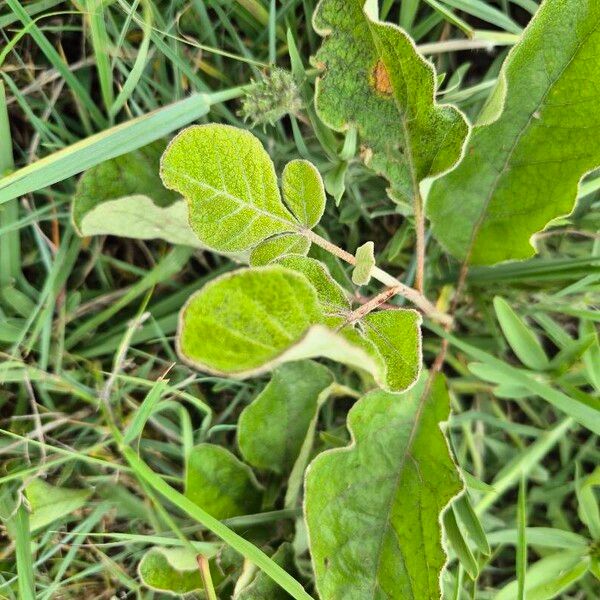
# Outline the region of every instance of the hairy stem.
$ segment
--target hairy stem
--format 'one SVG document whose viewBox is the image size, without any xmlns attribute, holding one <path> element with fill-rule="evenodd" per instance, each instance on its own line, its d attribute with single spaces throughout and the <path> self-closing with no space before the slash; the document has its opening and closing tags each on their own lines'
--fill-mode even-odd
<svg viewBox="0 0 600 600">
<path fill-rule="evenodd" d="M 423 293 L 424 285 L 425 253 L 425 220 L 423 208 L 423 202 L 420 193 L 417 192 L 414 202 L 415 223 L 416 241 L 416 266 L 415 287 L 418 292 Z"/>
<path fill-rule="evenodd" d="M 421 292 L 408 286 L 378 267 L 374 267 L 371 273 L 374 278 L 388 287 L 394 290 L 394 293 L 389 295 L 385 294 L 388 298 L 396 294 L 401 295 L 411 302 L 430 318 L 442 323 L 447 324 L 451 323 L 451 317 L 445 313 L 441 313 Z M 312 242 L 351 265 L 356 265 L 356 258 L 351 254 L 322 237 L 311 230 L 307 229 L 303 229 L 299 232 L 306 237 Z"/>
</svg>

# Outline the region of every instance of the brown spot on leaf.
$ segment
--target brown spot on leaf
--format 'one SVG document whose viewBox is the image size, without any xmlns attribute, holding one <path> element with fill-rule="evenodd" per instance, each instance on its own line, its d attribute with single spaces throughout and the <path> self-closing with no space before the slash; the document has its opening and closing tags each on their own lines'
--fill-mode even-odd
<svg viewBox="0 0 600 600">
<path fill-rule="evenodd" d="M 375 89 L 379 92 L 385 94 L 391 94 L 393 90 L 391 84 L 388 71 L 385 65 L 382 60 L 378 60 L 373 71 L 373 81 Z"/>
</svg>

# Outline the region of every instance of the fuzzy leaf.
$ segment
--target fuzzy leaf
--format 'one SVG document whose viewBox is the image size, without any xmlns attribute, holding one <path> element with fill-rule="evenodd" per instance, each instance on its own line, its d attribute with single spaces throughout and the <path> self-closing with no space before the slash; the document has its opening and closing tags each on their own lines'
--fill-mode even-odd
<svg viewBox="0 0 600 600">
<path fill-rule="evenodd" d="M 440 528 L 440 515 L 450 500 L 460 492 L 462 484 L 440 425 L 449 417 L 449 399 L 442 376 L 437 376 L 426 399 L 422 402 L 427 380 L 426 374 L 415 387 L 401 396 L 378 391 L 366 395 L 349 411 L 348 426 L 354 441 L 349 447 L 324 452 L 315 459 L 306 474 L 305 510 L 317 587 L 321 600 L 367 600 L 398 599 L 439 600 L 441 594 L 439 580 L 441 570 L 446 561 Z"/>
<path fill-rule="evenodd" d="M 421 364 L 421 338 L 420 325 L 422 320 L 420 314 L 413 310 L 384 310 L 371 313 L 365 316 L 362 321 L 366 337 L 376 346 L 384 360 L 386 373 L 385 378 L 387 389 L 396 390 L 404 390 L 414 383 L 419 375 Z"/>
<path fill-rule="evenodd" d="M 356 263 L 352 273 L 352 279 L 353 283 L 360 286 L 365 285 L 370 281 L 372 268 L 374 267 L 376 263 L 374 253 L 374 243 L 370 241 L 357 248 L 355 256 Z"/>
<path fill-rule="evenodd" d="M 160 238 L 172 244 L 177 244 L 200 248 L 206 248 L 200 242 L 188 223 L 186 202 L 181 199 L 165 207 L 158 206 L 149 197 L 141 195 L 134 195 L 106 201 L 98 204 L 87 212 L 80 220 L 80 231 L 82 236 L 109 235 L 138 239 L 151 239 Z"/>
<path fill-rule="evenodd" d="M 185 595 L 194 591 L 204 589 L 203 583 L 195 553 L 185 548 L 152 547 L 143 557 L 138 566 L 138 573 L 143 584 L 151 589 L 175 596 Z M 210 568 L 213 576 L 213 582 L 217 582 L 222 578 L 216 569 Z"/>
<path fill-rule="evenodd" d="M 132 196 L 146 196 L 156 207 L 167 207 L 179 199 L 178 195 L 164 188 L 158 174 L 160 157 L 166 146 L 166 141 L 160 140 L 139 149 L 102 163 L 85 172 L 79 181 L 72 205 L 72 218 L 76 228 L 80 230 L 82 219 L 92 210 L 107 201 Z"/>
<path fill-rule="evenodd" d="M 301 160 L 302 167 L 292 167 L 287 185 L 292 211 L 298 210 L 302 213 L 296 217 L 282 202 L 273 163 L 259 140 L 247 131 L 220 124 L 191 126 L 174 138 L 163 155 L 161 163 L 161 176 L 165 186 L 178 192 L 188 200 L 190 225 L 202 243 L 220 252 L 236 252 L 250 249 L 270 237 L 281 233 L 298 232 L 305 228 L 303 219 L 315 224 L 323 211 L 323 199 L 319 194 L 320 177 L 314 168 Z M 310 178 L 305 184 L 307 194 L 301 198 L 300 170 Z"/>
<path fill-rule="evenodd" d="M 258 483 L 251 469 L 223 447 L 205 443 L 194 447 L 188 458 L 186 471 L 185 488 L 185 495 L 203 509 L 217 519 L 225 519 L 239 515 L 257 513 L 260 507 L 262 494 Z"/>
<path fill-rule="evenodd" d="M 278 474 L 288 473 L 293 466 L 317 409 L 319 395 L 333 382 L 333 377 L 326 367 L 311 361 L 301 361 L 280 366 L 273 373 L 271 380 L 263 390 L 241 414 L 238 423 L 238 442 L 241 453 L 247 462 L 257 468 L 273 471 Z"/>
<path fill-rule="evenodd" d="M 310 229 L 319 223 L 324 211 L 326 200 L 323 182 L 317 168 L 307 160 L 292 160 L 285 166 L 282 176 L 282 185 L 283 197 L 286 204 L 302 225 Z"/>
<path fill-rule="evenodd" d="M 249 262 L 251 266 L 261 266 L 266 265 L 274 261 L 283 255 L 292 254 L 306 255 L 310 247 L 310 241 L 305 237 L 298 234 L 290 233 L 286 233 L 268 239 L 262 242 L 251 251 Z"/>
<path fill-rule="evenodd" d="M 304 275 L 309 281 L 316 291 L 320 306 L 324 315 L 333 315 L 345 313 L 351 307 L 346 293 L 342 287 L 333 279 L 326 266 L 319 261 L 313 258 L 296 255 L 286 255 L 278 259 L 277 263 L 287 268 L 298 272 Z"/>
<path fill-rule="evenodd" d="M 181 312 L 177 342 L 179 355 L 192 366 L 209 373 L 245 378 L 267 372 L 284 363 L 310 358 L 324 357 L 371 373 L 379 385 L 387 387 L 387 369 L 385 361 L 375 344 L 361 334 L 344 316 L 348 304 L 343 292 L 318 262 L 305 257 L 289 255 L 281 259 L 286 266 L 276 264 L 239 271 L 222 276 L 212 281 L 192 296 Z M 412 360 L 420 352 L 411 350 L 405 359 Z M 413 335 L 399 329 L 394 335 Z"/>
<path fill-rule="evenodd" d="M 529 241 L 532 235 L 546 226 L 551 220 L 572 210 L 582 176 L 600 165 L 600 121 L 597 110 L 600 40 L 600 4 L 589 0 L 548 0 L 543 4 L 504 64 L 497 89 L 479 125 L 475 128 L 462 163 L 453 171 L 434 183 L 427 200 L 427 211 L 432 224 L 433 233 L 446 249 L 458 258 L 477 264 L 491 264 L 506 260 L 528 258 L 535 253 Z"/>
<path fill-rule="evenodd" d="M 30 529 L 34 531 L 44 527 L 52 522 L 76 511 L 84 506 L 93 491 L 86 489 L 70 489 L 53 486 L 40 479 L 34 479 L 25 487 L 25 494 L 31 509 L 30 520 Z"/>
<path fill-rule="evenodd" d="M 370 0 L 322 0 L 314 16 L 314 27 L 325 39 L 313 62 L 322 70 L 316 89 L 316 105 L 320 118 L 332 128 L 341 132 L 355 125 L 359 131 L 367 164 L 390 181 L 392 197 L 400 202 L 412 202 L 423 179 L 437 175 L 452 167 L 460 157 L 468 126 L 462 114 L 454 107 L 439 105 L 435 102 L 436 80 L 433 66 L 419 55 L 410 37 L 395 25 L 377 20 L 377 2 Z"/>
</svg>

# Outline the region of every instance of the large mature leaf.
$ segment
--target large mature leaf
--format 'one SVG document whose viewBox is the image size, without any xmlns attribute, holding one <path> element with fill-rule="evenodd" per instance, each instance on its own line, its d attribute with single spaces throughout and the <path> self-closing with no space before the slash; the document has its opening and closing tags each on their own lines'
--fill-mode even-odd
<svg viewBox="0 0 600 600">
<path fill-rule="evenodd" d="M 306 257 L 287 255 L 281 259 L 285 266 L 277 264 L 236 271 L 213 280 L 192 296 L 181 312 L 177 342 L 180 355 L 191 365 L 206 372 L 243 378 L 267 372 L 281 364 L 308 358 L 325 357 L 369 372 L 382 387 L 396 386 L 402 380 L 397 376 L 389 377 L 390 369 L 395 372 L 401 362 L 390 363 L 388 355 L 380 351 L 375 343 L 363 335 L 343 313 L 350 313 L 343 292 L 319 263 Z M 395 391 L 401 391 L 419 367 L 420 357 L 418 320 L 413 318 L 391 334 L 400 338 L 413 339 L 415 347 L 408 350 L 404 359 L 408 375 L 402 381 L 402 387 L 389 387 Z M 407 348 L 402 341 L 400 347 Z"/>
<path fill-rule="evenodd" d="M 443 377 L 437 376 L 427 394 L 427 377 L 423 376 L 418 384 L 402 396 L 379 391 L 366 395 L 350 411 L 347 423 L 354 440 L 349 447 L 325 452 L 315 459 L 306 474 L 305 509 L 317 586 L 321 600 L 378 600 L 390 599 L 440 600 L 439 576 L 446 560 L 441 541 L 440 514 L 448 503 L 463 487 L 440 426 L 449 416 L 449 400 Z"/>
<path fill-rule="evenodd" d="M 321 119 L 332 128 L 342 131 L 354 126 L 358 127 L 364 147 L 363 154 L 367 164 L 390 180 L 393 197 L 404 202 L 413 200 L 418 193 L 419 182 L 428 177 L 434 176 L 452 167 L 460 157 L 468 126 L 462 114 L 454 107 L 438 105 L 435 101 L 436 82 L 434 67 L 420 56 L 408 35 L 395 25 L 377 20 L 377 0 L 322 0 L 314 16 L 314 27 L 325 39 L 313 62 L 323 70 L 316 88 L 316 106 Z"/>
<path fill-rule="evenodd" d="M 284 190 L 289 206 L 283 205 L 273 163 L 259 140 L 248 131 L 221 124 L 210 124 L 190 127 L 179 134 L 169 145 L 162 158 L 160 171 L 164 183 L 168 188 L 176 190 L 188 200 L 190 224 L 202 243 L 218 251 L 233 252 L 250 249 L 273 235 L 299 231 L 318 222 L 324 207 L 324 194 L 319 174 L 308 162 L 294 161 L 286 170 Z M 304 191 L 299 179 L 306 177 Z M 300 198 L 303 191 L 308 193 Z"/>
<path fill-rule="evenodd" d="M 273 373 L 271 380 L 253 402 L 242 411 L 238 423 L 238 443 L 244 459 L 255 467 L 283 474 L 291 470 L 298 456 L 312 420 L 318 408 L 318 400 L 321 393 L 332 384 L 333 378 L 329 370 L 320 364 L 310 361 L 300 361 L 279 366 Z"/>
<path fill-rule="evenodd" d="M 82 220 L 86 214 L 104 202 L 132 196 L 144 196 L 151 200 L 157 207 L 164 207 L 168 206 L 177 200 L 178 196 L 163 186 L 158 173 L 160 157 L 166 146 L 166 141 L 160 140 L 137 150 L 104 162 L 86 171 L 79 181 L 72 205 L 72 217 L 76 228 L 80 229 Z"/>
<path fill-rule="evenodd" d="M 185 495 L 203 509 L 218 519 L 224 519 L 244 514 L 250 514 L 258 511 L 260 507 L 262 494 L 258 483 L 251 469 L 223 447 L 211 444 L 205 443 L 194 447 L 189 456 L 187 462 L 185 482 Z"/>
<path fill-rule="evenodd" d="M 600 120 L 597 108 L 598 88 L 595 83 L 600 77 L 600 4 L 594 0 L 546 0 L 504 64 L 499 85 L 485 114 L 474 131 L 461 166 L 434 183 L 427 201 L 427 210 L 436 238 L 455 256 L 479 264 L 490 264 L 509 259 L 523 259 L 535 254 L 529 238 L 554 218 L 571 212 L 577 194 L 578 184 L 584 174 L 600 165 Z"/>
</svg>

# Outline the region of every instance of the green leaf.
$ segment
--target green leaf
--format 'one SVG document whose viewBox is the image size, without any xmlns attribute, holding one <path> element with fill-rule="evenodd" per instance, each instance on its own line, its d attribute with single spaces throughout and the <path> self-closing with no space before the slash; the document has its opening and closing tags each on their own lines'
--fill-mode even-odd
<svg viewBox="0 0 600 600">
<path fill-rule="evenodd" d="M 57 520 L 78 510 L 84 506 L 93 491 L 85 489 L 70 489 L 53 486 L 40 479 L 33 479 L 25 488 L 25 494 L 31 509 L 29 521 L 31 532 L 40 529 Z"/>
<path fill-rule="evenodd" d="M 188 128 L 175 137 L 162 156 L 160 172 L 164 185 L 179 192 L 188 201 L 190 225 L 201 242 L 218 251 L 233 252 L 247 250 L 277 234 L 302 231 L 306 226 L 305 222 L 315 224 L 323 213 L 324 197 L 320 177 L 313 166 L 303 161 L 295 161 L 284 180 L 284 191 L 288 196 L 290 211 L 282 202 L 273 162 L 259 140 L 249 132 L 223 124 L 208 124 Z M 299 182 L 302 176 L 308 177 L 307 181 Z"/>
<path fill-rule="evenodd" d="M 551 220 L 572 210 L 580 181 L 585 174 L 600 165 L 600 124 L 596 107 L 596 88 L 582 83 L 597 80 L 600 75 L 600 64 L 595 58 L 600 50 L 600 7 L 597 3 L 578 0 L 545 1 L 505 62 L 488 110 L 475 128 L 467 147 L 464 159 L 456 169 L 434 183 L 427 200 L 427 210 L 435 237 L 456 257 L 477 264 L 492 264 L 503 260 L 528 258 L 535 253 L 530 241 L 532 234 L 544 228 Z"/>
<path fill-rule="evenodd" d="M 346 314 L 350 307 L 350 302 L 344 289 L 334 280 L 326 266 L 317 260 L 309 257 L 294 255 L 295 256 L 287 255 L 278 259 L 277 263 L 287 268 L 302 274 L 307 278 L 317 293 L 318 300 L 324 315 L 337 315 Z"/>
<path fill-rule="evenodd" d="M 454 551 L 463 567 L 472 580 L 476 580 L 479 574 L 479 567 L 469 547 L 457 522 L 455 512 L 451 506 L 443 515 L 444 531 Z"/>
<path fill-rule="evenodd" d="M 260 487 L 251 469 L 223 447 L 205 443 L 194 447 L 188 457 L 185 480 L 185 496 L 194 502 L 198 506 L 217 519 L 224 519 L 240 515 L 256 513 L 260 509 L 262 494 Z"/>
<path fill-rule="evenodd" d="M 302 235 L 291 233 L 286 233 L 267 239 L 252 249 L 249 260 L 250 266 L 260 266 L 267 265 L 283 255 L 292 254 L 306 255 L 311 245 L 309 240 Z"/>
<path fill-rule="evenodd" d="M 538 339 L 528 326 L 513 310 L 510 306 L 503 298 L 496 296 L 493 301 L 496 314 L 502 330 L 510 346 L 522 363 L 531 369 L 538 371 L 543 371 L 549 367 L 549 361 Z"/>
<path fill-rule="evenodd" d="M 386 387 L 391 390 L 405 390 L 417 380 L 421 367 L 421 336 L 420 325 L 422 320 L 420 314 L 416 311 L 408 309 L 394 309 L 369 313 L 362 320 L 366 336 L 377 348 L 385 362 L 385 375 Z"/>
<path fill-rule="evenodd" d="M 177 547 L 173 548 L 161 547 L 152 547 L 143 557 L 138 566 L 138 571 L 140 579 L 144 585 L 154 590 L 166 593 L 175 596 L 181 596 L 204 588 L 203 582 L 195 553 L 186 548 Z M 217 569 L 211 569 L 213 581 L 221 579 Z"/>
<path fill-rule="evenodd" d="M 368 600 L 417 598 L 421 600 L 439 600 L 441 594 L 439 580 L 446 559 L 442 546 L 440 514 L 449 502 L 463 487 L 440 426 L 449 416 L 449 399 L 443 378 L 437 375 L 429 389 L 425 374 L 416 386 L 401 396 L 378 391 L 366 395 L 349 411 L 348 426 L 354 442 L 348 447 L 324 452 L 313 461 L 306 475 L 305 510 L 317 587 L 321 600 Z"/>
<path fill-rule="evenodd" d="M 288 600 L 292 597 L 271 579 L 262 572 L 259 572 L 251 583 L 238 594 L 234 595 L 234 600 Z M 274 561 L 288 572 L 294 574 L 296 570 L 294 562 L 294 554 L 292 545 L 288 543 L 283 543 L 271 557 Z"/>
<path fill-rule="evenodd" d="M 419 184 L 423 179 L 437 175 L 452 167 L 460 158 L 468 126 L 463 116 L 456 108 L 437 104 L 435 100 L 436 82 L 434 67 L 418 54 L 413 42 L 405 32 L 393 24 L 377 20 L 377 3 L 371 0 L 322 0 L 314 15 L 314 27 L 325 39 L 313 62 L 322 72 L 316 87 L 316 105 L 319 116 L 331 128 L 342 132 L 353 126 L 358 129 L 363 146 L 362 154 L 368 165 L 391 181 L 391 196 L 400 202 L 412 201 L 419 193 Z"/>
<path fill-rule="evenodd" d="M 72 218 L 76 229 L 81 230 L 83 218 L 91 211 L 107 201 L 113 201 L 121 198 L 135 196 L 145 196 L 157 207 L 167 207 L 178 200 L 178 196 L 164 187 L 158 174 L 160 157 L 166 146 L 166 142 L 162 139 L 131 152 L 101 163 L 85 172 L 79 180 L 72 204 Z M 119 227 L 107 216 L 107 227 Z"/>
<path fill-rule="evenodd" d="M 242 411 L 238 423 L 238 442 L 241 453 L 245 460 L 254 467 L 272 471 L 278 474 L 288 473 L 292 468 L 298 456 L 312 420 L 318 408 L 318 399 L 320 394 L 333 383 L 333 377 L 326 367 L 311 361 L 302 361 L 282 365 L 274 371 L 271 380 L 253 402 Z"/>
<path fill-rule="evenodd" d="M 352 273 L 352 280 L 354 284 L 361 286 L 369 283 L 372 269 L 376 264 L 374 252 L 374 244 L 372 241 L 368 241 L 357 249 L 355 255 L 356 263 Z"/>
<path fill-rule="evenodd" d="M 380 386 L 397 391 L 404 389 L 409 380 L 408 373 L 417 373 L 420 365 L 420 347 L 411 347 L 410 342 L 418 343 L 418 322 L 411 311 L 403 311 L 411 315 L 403 324 L 400 316 L 392 323 L 405 328 L 390 331 L 392 346 L 385 340 L 378 345 L 363 335 L 347 317 L 350 313 L 345 295 L 318 261 L 305 257 L 288 255 L 280 259 L 285 265 L 275 264 L 229 273 L 213 280 L 193 295 L 181 311 L 177 341 L 179 355 L 193 367 L 210 373 L 244 378 L 267 372 L 283 363 L 310 358 L 324 357 L 369 372 Z M 381 328 L 377 317 L 373 316 L 375 325 L 387 332 L 387 317 L 382 317 Z M 391 355 L 391 347 L 406 352 L 405 356 Z M 379 337 L 371 326 L 369 334 L 379 341 Z"/>
<path fill-rule="evenodd" d="M 282 176 L 282 185 L 283 197 L 286 204 L 302 225 L 310 229 L 318 224 L 324 212 L 326 201 L 324 186 L 320 174 L 314 165 L 306 160 L 292 160 L 285 166 Z"/>
<path fill-rule="evenodd" d="M 141 195 L 132 195 L 100 203 L 86 213 L 80 220 L 79 227 L 82 236 L 107 235 L 146 240 L 160 238 L 170 243 L 205 249 L 189 225 L 187 215 L 187 206 L 184 200 L 179 200 L 165 207 L 161 207 L 154 203 L 151 198 Z"/>
</svg>

